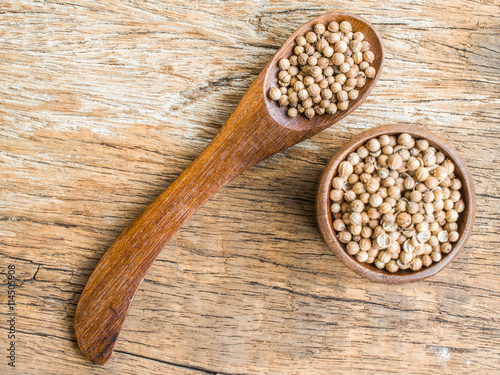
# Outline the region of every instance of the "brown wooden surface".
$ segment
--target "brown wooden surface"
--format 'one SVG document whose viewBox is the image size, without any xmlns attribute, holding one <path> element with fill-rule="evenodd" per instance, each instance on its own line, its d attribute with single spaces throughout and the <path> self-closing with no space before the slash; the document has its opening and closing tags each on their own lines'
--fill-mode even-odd
<svg viewBox="0 0 500 375">
<path fill-rule="evenodd" d="M 500 293 L 498 236 L 499 186 L 500 28 L 499 5 L 496 1 L 392 2 L 363 1 L 350 3 L 312 2 L 188 1 L 72 1 L 5 1 L 0 4 L 0 268 L 4 275 L 9 264 L 15 264 L 17 281 L 17 367 L 13 371 L 2 356 L 0 372 L 27 374 L 264 374 L 401 373 L 500 374 Z M 370 98 L 354 113 L 331 128 L 249 169 L 218 193 L 181 228 L 158 257 L 137 294 L 110 361 L 103 368 L 90 363 L 77 348 L 73 325 L 76 303 L 96 263 L 124 228 L 194 160 L 219 130 L 258 73 L 290 33 L 310 18 L 337 9 L 358 13 L 374 24 L 383 37 L 386 55 L 384 72 Z M 342 144 L 365 128 L 392 123 L 412 123 L 439 133 L 462 153 L 474 177 L 477 196 L 477 220 L 470 243 L 449 267 L 427 281 L 395 287 L 371 283 L 357 276 L 334 257 L 317 230 L 314 214 L 316 183 L 326 162 Z M 0 347 L 7 352 L 7 281 L 2 282 Z"/>
</svg>

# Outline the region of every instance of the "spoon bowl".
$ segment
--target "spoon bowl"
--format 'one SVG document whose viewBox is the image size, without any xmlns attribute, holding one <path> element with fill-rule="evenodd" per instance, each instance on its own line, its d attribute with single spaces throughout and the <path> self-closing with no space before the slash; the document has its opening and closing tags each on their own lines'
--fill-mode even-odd
<svg viewBox="0 0 500 375">
<path fill-rule="evenodd" d="M 111 356 L 115 342 L 137 291 L 147 272 L 164 246 L 183 224 L 212 196 L 231 180 L 260 161 L 280 151 L 312 136 L 348 115 L 364 101 L 376 82 L 381 72 L 384 54 L 380 36 L 370 24 L 360 17 L 347 13 L 339 12 L 326 14 L 308 22 L 292 34 L 253 82 L 234 111 L 208 146 L 192 164 L 124 230 L 103 256 L 90 277 L 81 295 L 75 314 L 75 333 L 80 348 L 87 358 L 97 364 L 104 364 Z M 372 65 L 376 70 L 376 77 L 368 80 L 356 100 L 351 101 L 348 110 L 331 115 L 321 115 L 309 120 L 302 115 L 295 118 L 288 117 L 283 109 L 267 97 L 268 88 L 277 83 L 278 59 L 290 56 L 295 38 L 309 30 L 316 22 L 325 24 L 331 21 L 350 21 L 356 31 L 362 31 L 369 42 L 376 58 Z"/>
<path fill-rule="evenodd" d="M 322 15 L 308 22 L 297 29 L 283 44 L 271 59 L 260 75 L 265 74 L 262 87 L 263 91 L 262 94 L 265 99 L 266 108 L 269 113 L 276 122 L 291 129 L 301 130 L 320 129 L 322 130 L 345 117 L 357 108 L 367 97 L 375 85 L 382 70 L 384 58 L 384 51 L 381 37 L 375 28 L 366 20 L 360 16 L 345 12 L 335 12 Z M 370 49 L 375 54 L 375 59 L 371 64 L 376 70 L 376 76 L 372 79 L 368 79 L 365 85 L 359 89 L 359 97 L 355 100 L 350 100 L 348 109 L 345 111 L 338 111 L 334 114 L 315 115 L 312 119 L 307 119 L 302 114 L 294 118 L 289 117 L 284 109 L 280 107 L 268 97 L 267 92 L 269 88 L 277 85 L 277 76 L 280 70 L 278 65 L 279 59 L 288 58 L 293 54 L 293 48 L 297 37 L 303 35 L 312 30 L 315 23 L 321 23 L 326 25 L 333 21 L 339 22 L 346 21 L 351 23 L 353 30 L 363 33 L 364 39 L 370 43 Z"/>
</svg>

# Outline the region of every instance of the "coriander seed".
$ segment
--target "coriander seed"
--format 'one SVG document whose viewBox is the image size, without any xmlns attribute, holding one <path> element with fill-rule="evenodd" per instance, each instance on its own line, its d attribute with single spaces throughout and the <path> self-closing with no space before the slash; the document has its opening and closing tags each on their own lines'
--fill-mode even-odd
<svg viewBox="0 0 500 375">
<path fill-rule="evenodd" d="M 271 89 L 270 87 L 268 94 L 270 99 L 273 100 L 278 100 L 281 96 L 281 92 L 279 88 L 273 87 Z"/>
</svg>

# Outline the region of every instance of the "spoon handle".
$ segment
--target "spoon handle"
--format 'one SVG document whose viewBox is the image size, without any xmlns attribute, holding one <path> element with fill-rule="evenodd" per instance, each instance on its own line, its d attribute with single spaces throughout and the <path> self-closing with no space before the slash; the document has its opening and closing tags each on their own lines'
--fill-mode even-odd
<svg viewBox="0 0 500 375">
<path fill-rule="evenodd" d="M 278 151 L 288 145 L 272 140 L 278 138 L 278 130 L 270 118 L 258 114 L 260 105 L 255 105 L 253 110 L 237 108 L 217 135 L 195 161 L 153 202 L 130 224 L 105 253 L 90 277 L 80 298 L 75 315 L 75 331 L 79 346 L 88 359 L 98 364 L 104 364 L 111 355 L 114 344 L 136 293 L 148 270 L 166 243 L 187 220 L 213 195 L 226 184 L 248 168 Z M 252 101 L 251 89 L 240 103 Z M 261 103 L 256 95 L 253 99 Z"/>
</svg>

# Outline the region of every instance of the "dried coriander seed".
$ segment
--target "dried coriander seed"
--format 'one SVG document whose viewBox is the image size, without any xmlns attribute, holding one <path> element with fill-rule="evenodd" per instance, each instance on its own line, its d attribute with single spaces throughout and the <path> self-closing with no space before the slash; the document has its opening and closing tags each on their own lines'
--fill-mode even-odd
<svg viewBox="0 0 500 375">
<path fill-rule="evenodd" d="M 296 108 L 292 107 L 288 109 L 287 114 L 289 117 L 293 118 L 297 116 L 298 114 L 298 112 Z"/>
<path fill-rule="evenodd" d="M 270 99 L 273 100 L 279 100 L 279 99 L 281 96 L 281 92 L 279 88 L 273 87 L 271 89 L 270 87 L 268 94 Z"/>
</svg>

